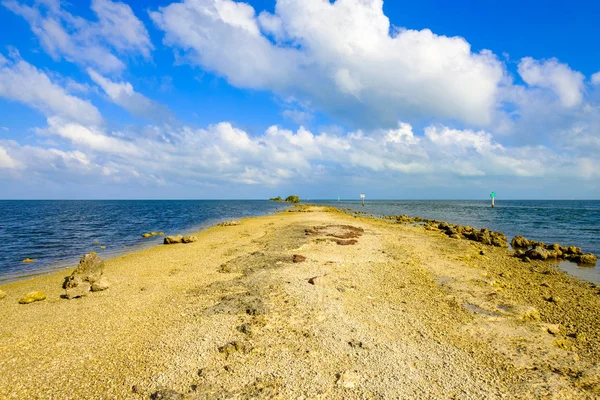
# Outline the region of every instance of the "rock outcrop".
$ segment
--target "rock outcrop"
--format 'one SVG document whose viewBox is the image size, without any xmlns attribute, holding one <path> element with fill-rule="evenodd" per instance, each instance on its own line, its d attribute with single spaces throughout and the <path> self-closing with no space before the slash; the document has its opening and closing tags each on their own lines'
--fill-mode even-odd
<svg viewBox="0 0 600 400">
<path fill-rule="evenodd" d="M 63 286 L 66 292 L 66 297 L 69 299 L 86 296 L 91 291 L 98 291 L 105 290 L 109 287 L 107 280 L 102 276 L 104 271 L 104 262 L 94 251 L 83 256 L 78 266 L 70 276 L 66 277 Z"/>
<path fill-rule="evenodd" d="M 7 296 L 6 292 L 5 292 L 1 290 L 0 291 L 0 300 L 6 297 Z"/>
<path fill-rule="evenodd" d="M 499 247 L 508 247 L 506 236 L 499 232 L 491 231 L 485 228 L 478 230 L 472 227 L 450 224 L 446 222 L 440 222 L 435 229 L 431 222 L 425 223 L 425 229 L 430 230 L 438 230 L 443 232 L 448 236 L 455 239 L 466 239 L 482 243 L 483 244 Z"/>
<path fill-rule="evenodd" d="M 46 299 L 46 294 L 42 291 L 33 291 L 28 293 L 20 299 L 19 303 L 22 304 L 29 304 L 35 302 L 42 301 Z"/>
<path fill-rule="evenodd" d="M 582 249 L 574 246 L 562 246 L 559 244 L 546 244 L 542 242 L 527 239 L 520 235 L 516 235 L 511 241 L 511 246 L 515 249 L 514 256 L 525 261 L 532 260 L 568 260 L 586 266 L 594 266 L 597 262 L 597 256 L 591 253 L 583 253 Z"/>
</svg>

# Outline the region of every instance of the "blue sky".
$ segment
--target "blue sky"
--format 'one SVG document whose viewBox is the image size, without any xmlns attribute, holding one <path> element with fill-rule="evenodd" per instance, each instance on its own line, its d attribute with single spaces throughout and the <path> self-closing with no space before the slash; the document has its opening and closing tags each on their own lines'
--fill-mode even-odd
<svg viewBox="0 0 600 400">
<path fill-rule="evenodd" d="M 262 198 L 293 193 L 305 198 L 354 198 L 363 191 L 371 198 L 486 198 L 493 189 L 500 198 L 596 199 L 600 197 L 600 54 L 599 30 L 600 4 L 578 1 L 565 2 L 467 1 L 463 2 L 351 0 L 293 0 L 238 2 L 227 0 L 113 2 L 109 0 L 70 2 L 53 0 L 0 0 L 0 198 Z"/>
</svg>

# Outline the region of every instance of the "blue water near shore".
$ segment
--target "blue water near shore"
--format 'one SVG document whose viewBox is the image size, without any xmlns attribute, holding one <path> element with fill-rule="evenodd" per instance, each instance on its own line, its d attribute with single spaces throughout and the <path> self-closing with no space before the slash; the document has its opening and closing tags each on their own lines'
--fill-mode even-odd
<svg viewBox="0 0 600 400">
<path fill-rule="evenodd" d="M 162 243 L 163 237 L 144 239 L 140 235 L 145 232 L 162 231 L 167 235 L 192 233 L 224 220 L 260 215 L 286 207 L 285 204 L 261 201 L 77 201 L 0 201 L 0 282 L 77 265 L 81 255 L 94 250 L 104 258 Z M 22 263 L 25 258 L 36 259 L 34 263 Z"/>
<path fill-rule="evenodd" d="M 565 245 L 573 245 L 600 256 L 600 201 L 596 200 L 586 201 L 502 200 L 496 200 L 496 207 L 492 209 L 490 201 L 416 201 L 412 200 L 396 201 L 365 201 L 365 207 L 358 201 L 317 201 L 313 203 L 349 208 L 379 215 L 399 215 L 403 214 L 444 221 L 456 224 L 472 226 L 476 228 L 486 228 L 504 233 L 509 239 L 518 234 L 534 240 Z M 565 262 L 560 266 L 575 276 L 600 284 L 600 268 L 584 268 Z"/>
<path fill-rule="evenodd" d="M 145 232 L 164 231 L 166 235 L 190 233 L 224 220 L 259 215 L 286 207 L 285 204 L 265 201 L 164 201 L 0 201 L 0 282 L 76 265 L 80 257 L 87 252 L 96 251 L 104 258 L 162 243 L 162 237 L 143 239 L 140 235 Z M 510 237 L 519 234 L 531 239 L 580 247 L 585 251 L 600 255 L 600 201 L 497 201 L 493 210 L 488 201 L 407 201 L 366 201 L 364 208 L 359 201 L 311 201 L 311 203 L 345 207 L 378 215 L 397 215 L 404 214 L 499 231 Z M 578 276 L 600 284 L 600 268 L 580 268 L 566 263 L 563 268 Z M 20 262 L 26 258 L 36 259 L 35 263 L 27 264 Z M 99 246 L 107 246 L 103 251 Z"/>
</svg>

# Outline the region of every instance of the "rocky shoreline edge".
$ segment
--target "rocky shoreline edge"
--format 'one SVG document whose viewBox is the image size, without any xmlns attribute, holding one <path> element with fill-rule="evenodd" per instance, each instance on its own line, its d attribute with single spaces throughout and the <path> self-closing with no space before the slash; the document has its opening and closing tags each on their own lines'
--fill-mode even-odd
<svg viewBox="0 0 600 400">
<path fill-rule="evenodd" d="M 558 261 L 565 260 L 575 263 L 579 266 L 594 267 L 597 262 L 597 255 L 590 253 L 584 253 L 582 249 L 573 245 L 547 244 L 541 241 L 530 240 L 520 235 L 516 235 L 510 240 L 510 245 L 514 251 L 513 255 L 525 262 L 536 260 L 549 261 L 554 260 Z M 443 233 L 452 239 L 465 239 L 497 247 L 508 248 L 508 241 L 507 236 L 500 232 L 492 231 L 486 228 L 477 229 L 470 226 L 460 225 L 434 219 L 429 219 L 417 216 L 415 217 L 404 215 L 390 216 L 383 215 L 372 217 L 393 221 L 397 223 L 411 225 L 419 224 L 423 226 L 425 230 Z M 364 217 L 370 214 L 348 208 L 331 207 L 335 209 L 348 214 L 360 215 Z"/>
</svg>

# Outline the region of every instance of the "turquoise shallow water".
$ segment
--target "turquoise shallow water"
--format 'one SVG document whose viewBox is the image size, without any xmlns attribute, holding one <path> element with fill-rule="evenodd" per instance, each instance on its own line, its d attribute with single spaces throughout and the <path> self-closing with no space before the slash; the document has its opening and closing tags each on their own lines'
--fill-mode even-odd
<svg viewBox="0 0 600 400">
<path fill-rule="evenodd" d="M 38 273 L 54 270 L 76 265 L 80 257 L 87 252 L 96 251 L 104 258 L 162 243 L 162 237 L 143 239 L 140 235 L 145 232 L 164 231 L 166 235 L 192 232 L 224 220 L 265 214 L 286 205 L 265 201 L 205 201 L 0 201 L 0 282 Z M 36 259 L 35 263 L 27 264 L 20 262 L 26 258 Z"/>
<path fill-rule="evenodd" d="M 161 243 L 163 238 L 142 239 L 143 232 L 164 231 L 166 235 L 193 232 L 223 220 L 265 214 L 287 205 L 265 201 L 208 201 L 0 201 L 0 281 L 7 280 L 75 265 L 83 253 L 96 250 L 101 256 L 106 257 Z M 531 239 L 582 247 L 585 251 L 600 254 L 600 201 L 497 201 L 494 210 L 487 201 L 366 201 L 364 208 L 359 201 L 310 201 L 314 203 L 346 207 L 379 215 L 396 215 L 405 214 L 478 227 L 485 227 L 505 233 L 510 238 L 517 233 Z M 600 268 L 585 269 L 566 264 L 565 269 L 574 274 L 600 284 Z M 37 259 L 35 263 L 25 264 L 20 261 L 27 257 Z M 106 246 L 105 250 L 100 250 L 100 245 Z"/>
<path fill-rule="evenodd" d="M 314 203 L 344 207 L 380 215 L 399 215 L 404 214 L 445 221 L 452 223 L 472 226 L 478 228 L 486 228 L 506 234 L 509 239 L 518 234 L 530 239 L 551 243 L 559 243 L 563 245 L 574 245 L 600 256 L 600 200 L 574 201 L 514 200 L 496 200 L 496 207 L 492 209 L 490 201 L 446 201 L 384 200 L 366 201 L 363 208 L 360 201 L 315 201 Z M 600 268 L 583 268 L 570 263 L 562 263 L 561 268 L 574 275 L 600 284 Z"/>
</svg>

